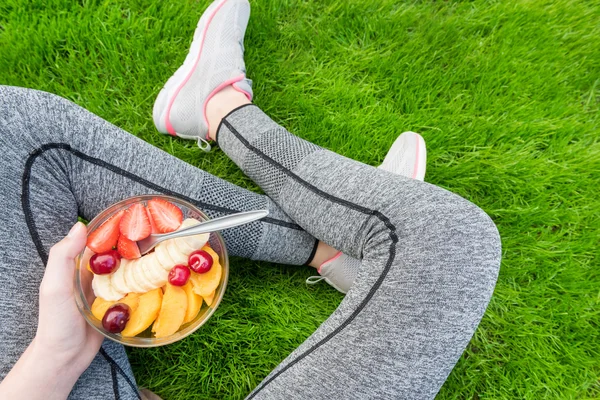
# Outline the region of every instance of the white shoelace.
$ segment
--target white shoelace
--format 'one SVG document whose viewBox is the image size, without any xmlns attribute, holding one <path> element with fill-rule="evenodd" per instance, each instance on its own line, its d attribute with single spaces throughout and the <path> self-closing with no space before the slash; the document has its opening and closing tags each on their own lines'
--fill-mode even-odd
<svg viewBox="0 0 600 400">
<path fill-rule="evenodd" d="M 200 149 L 205 152 L 210 152 L 212 147 L 211 146 L 209 142 L 201 137 L 198 137 L 197 144 Z"/>
</svg>

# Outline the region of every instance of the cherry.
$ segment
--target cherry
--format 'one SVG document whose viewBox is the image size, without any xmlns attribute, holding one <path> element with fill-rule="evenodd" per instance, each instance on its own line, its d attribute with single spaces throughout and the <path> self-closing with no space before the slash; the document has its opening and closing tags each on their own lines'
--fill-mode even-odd
<svg viewBox="0 0 600 400">
<path fill-rule="evenodd" d="M 128 305 L 121 303 L 117 303 L 108 308 L 102 320 L 102 326 L 108 331 L 112 333 L 118 333 L 122 331 L 125 327 L 130 317 L 130 308 Z"/>
<path fill-rule="evenodd" d="M 93 273 L 100 275 L 109 274 L 113 272 L 119 267 L 121 258 L 117 250 L 110 250 L 109 251 L 101 253 L 94 254 L 90 259 L 89 264 L 91 269 Z"/>
<path fill-rule="evenodd" d="M 187 266 L 182 264 L 178 264 L 173 267 L 169 272 L 168 279 L 169 283 L 175 286 L 181 286 L 185 285 L 189 278 L 191 274 L 190 270 Z"/>
<path fill-rule="evenodd" d="M 204 273 L 209 272 L 213 264 L 213 259 L 211 255 L 207 252 L 203 250 L 198 250 L 191 253 L 188 259 L 188 265 L 194 272 L 199 273 Z"/>
</svg>

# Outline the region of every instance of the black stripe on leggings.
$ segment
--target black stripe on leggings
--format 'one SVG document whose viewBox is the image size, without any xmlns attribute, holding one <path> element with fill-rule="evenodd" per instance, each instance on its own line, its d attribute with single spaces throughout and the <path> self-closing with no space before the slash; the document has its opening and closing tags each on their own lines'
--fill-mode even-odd
<svg viewBox="0 0 600 400">
<path fill-rule="evenodd" d="M 115 399 L 116 400 L 120 400 L 120 393 L 119 393 L 117 377 L 116 370 L 113 364 L 110 364 L 111 375 L 113 384 L 113 391 Z"/>
<path fill-rule="evenodd" d="M 247 103 L 239 106 L 228 112 L 221 120 L 218 125 L 215 136 L 215 143 L 219 146 L 218 136 L 221 126 L 228 116 L 243 108 L 250 106 L 257 107 L 255 104 L 251 103 Z"/>
<path fill-rule="evenodd" d="M 369 302 L 383 282 L 389 271 L 396 255 L 396 245 L 398 241 L 398 237 L 396 233 L 396 228 L 387 217 L 377 210 L 372 210 L 331 195 L 321 190 L 299 177 L 289 170 L 281 165 L 251 144 L 224 118 L 221 123 L 226 126 L 239 141 L 248 149 L 314 193 L 334 203 L 340 204 L 349 208 L 368 215 L 372 215 L 379 219 L 386 227 L 389 231 L 389 236 L 392 241 L 389 252 L 389 257 L 381 274 L 366 296 L 350 316 L 339 326 L 336 329 L 281 369 L 250 394 L 247 399 L 252 399 L 267 385 L 284 372 L 303 359 L 334 337 L 353 321 Z"/>
<path fill-rule="evenodd" d="M 165 188 L 125 170 L 94 157 L 92 157 L 72 148 L 69 144 L 63 143 L 48 143 L 31 152 L 26 161 L 22 181 L 22 192 L 21 201 L 26 221 L 29 231 L 38 253 L 45 265 L 47 262 L 48 256 L 43 247 L 35 223 L 31 209 L 30 202 L 30 189 L 29 184 L 31 176 L 31 171 L 34 163 L 37 158 L 48 150 L 57 149 L 64 150 L 81 159 L 88 162 L 130 179 L 148 188 L 161 193 L 181 198 L 197 206 L 202 209 L 207 209 L 218 212 L 228 214 L 238 213 L 240 211 L 203 202 L 197 200 Z M 265 217 L 260 221 L 263 222 L 281 226 L 291 229 L 302 230 L 302 228 L 296 224 L 269 217 Z"/>
<path fill-rule="evenodd" d="M 312 261 L 316 253 L 318 248 L 319 240 L 315 238 L 315 242 L 312 250 L 307 260 L 303 265 L 304 265 L 308 266 Z"/>
<path fill-rule="evenodd" d="M 136 395 L 139 400 L 141 400 L 141 397 L 136 386 L 127 375 L 123 370 L 101 346 L 99 352 L 105 359 L 111 367 L 112 382 L 113 390 L 115 394 L 115 398 L 119 400 L 119 395 L 118 382 L 116 372 L 118 372 L 122 375 L 133 391 Z"/>
</svg>

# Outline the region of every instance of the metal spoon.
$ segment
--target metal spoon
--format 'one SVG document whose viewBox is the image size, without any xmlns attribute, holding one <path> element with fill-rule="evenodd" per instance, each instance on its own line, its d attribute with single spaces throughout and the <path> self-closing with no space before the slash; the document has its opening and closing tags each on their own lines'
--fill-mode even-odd
<svg viewBox="0 0 600 400">
<path fill-rule="evenodd" d="M 255 221 L 263 218 L 269 214 L 268 210 L 257 210 L 238 213 L 221 217 L 206 221 L 194 226 L 165 234 L 153 234 L 146 238 L 137 242 L 141 255 L 146 254 L 161 242 L 165 240 L 218 231 L 225 229 L 234 227 Z"/>
</svg>

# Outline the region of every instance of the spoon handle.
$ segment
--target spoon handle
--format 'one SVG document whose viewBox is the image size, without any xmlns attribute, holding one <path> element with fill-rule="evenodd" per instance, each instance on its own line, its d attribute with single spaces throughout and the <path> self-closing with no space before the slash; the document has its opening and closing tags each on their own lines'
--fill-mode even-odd
<svg viewBox="0 0 600 400">
<path fill-rule="evenodd" d="M 255 221 L 263 218 L 269 214 L 268 210 L 253 210 L 220 217 L 207 221 L 201 223 L 188 228 L 165 234 L 151 235 L 157 239 L 164 240 L 200 234 L 218 231 L 225 229 L 234 227 Z"/>
</svg>

